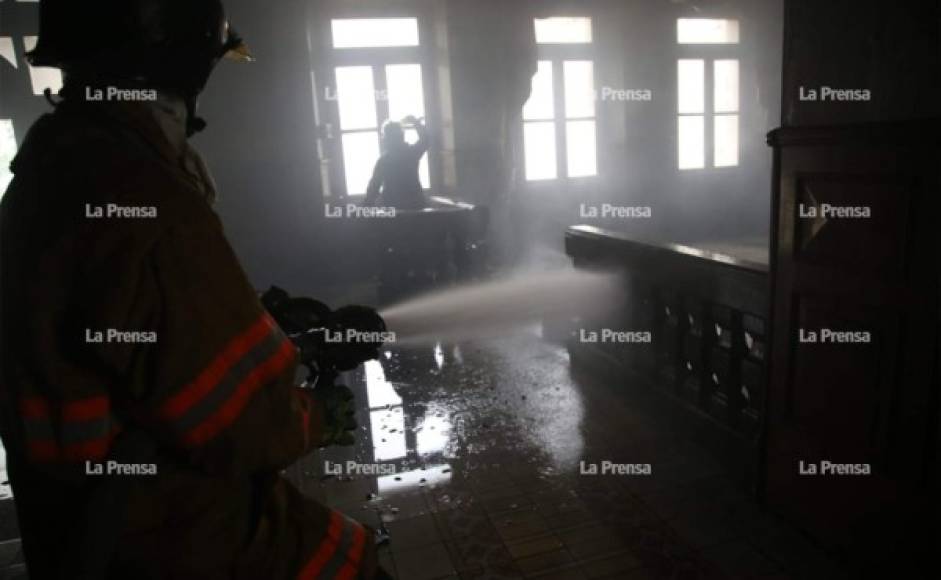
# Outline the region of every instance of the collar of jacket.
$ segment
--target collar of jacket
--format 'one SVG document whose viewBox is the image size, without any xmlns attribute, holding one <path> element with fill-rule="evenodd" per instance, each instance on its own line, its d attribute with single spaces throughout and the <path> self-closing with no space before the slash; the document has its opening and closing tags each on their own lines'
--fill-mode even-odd
<svg viewBox="0 0 941 580">
<path fill-rule="evenodd" d="M 210 204 L 215 202 L 217 195 L 215 183 L 205 163 L 188 141 L 187 131 L 188 119 L 188 108 L 185 99 L 160 92 L 155 100 L 126 102 L 89 104 L 118 125 L 135 133 L 159 155 L 167 165 L 177 171 L 199 191 Z"/>
<path fill-rule="evenodd" d="M 188 148 L 186 131 L 187 117 L 187 108 L 183 99 L 159 93 L 156 101 L 146 101 L 111 103 L 100 106 L 104 113 L 126 127 L 136 132 L 168 162 L 176 166 Z"/>
</svg>

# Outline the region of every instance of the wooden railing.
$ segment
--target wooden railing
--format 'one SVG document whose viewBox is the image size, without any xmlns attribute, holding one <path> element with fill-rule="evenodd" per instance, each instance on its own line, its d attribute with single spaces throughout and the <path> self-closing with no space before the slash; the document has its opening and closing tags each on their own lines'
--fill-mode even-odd
<svg viewBox="0 0 941 580">
<path fill-rule="evenodd" d="M 573 364 L 590 366 L 601 363 L 623 372 L 630 384 L 665 394 L 670 406 L 682 416 L 693 416 L 716 435 L 719 447 L 751 485 L 756 484 L 767 379 L 769 288 L 768 266 L 679 245 L 642 243 L 621 234 L 588 226 L 577 226 L 568 230 L 565 247 L 579 269 L 614 269 L 623 273 L 623 298 L 609 314 L 576 320 L 570 341 Z M 583 337 L 606 330 L 650 333 L 650 343 L 612 343 L 584 341 Z"/>
</svg>

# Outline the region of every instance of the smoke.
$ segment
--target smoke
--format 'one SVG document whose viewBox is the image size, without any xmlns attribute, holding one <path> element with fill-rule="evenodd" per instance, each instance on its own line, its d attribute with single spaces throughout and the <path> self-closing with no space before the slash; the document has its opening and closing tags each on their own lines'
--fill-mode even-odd
<svg viewBox="0 0 941 580">
<path fill-rule="evenodd" d="M 569 270 L 516 276 L 504 280 L 464 287 L 421 297 L 387 309 L 381 313 L 391 331 L 395 333 L 399 345 L 417 344 L 438 340 L 466 340 L 499 336 L 548 317 L 561 317 L 577 314 L 591 315 L 609 306 L 619 293 L 618 275 L 610 273 Z"/>
</svg>

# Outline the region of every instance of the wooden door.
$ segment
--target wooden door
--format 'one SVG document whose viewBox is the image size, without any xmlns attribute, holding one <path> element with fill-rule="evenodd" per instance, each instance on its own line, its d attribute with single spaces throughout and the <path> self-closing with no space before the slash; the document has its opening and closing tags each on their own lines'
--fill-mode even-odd
<svg viewBox="0 0 941 580">
<path fill-rule="evenodd" d="M 938 318 L 939 202 L 939 122 L 782 130 L 772 133 L 770 142 L 776 149 L 776 179 L 773 254 L 773 336 L 767 432 L 766 497 L 770 506 L 825 544 L 861 561 L 904 551 L 925 538 L 923 525 L 928 526 L 938 438 Z"/>
</svg>

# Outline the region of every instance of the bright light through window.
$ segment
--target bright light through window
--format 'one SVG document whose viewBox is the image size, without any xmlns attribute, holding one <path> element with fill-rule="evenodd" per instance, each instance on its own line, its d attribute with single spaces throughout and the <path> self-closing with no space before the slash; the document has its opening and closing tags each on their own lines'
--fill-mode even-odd
<svg viewBox="0 0 941 580">
<path fill-rule="evenodd" d="M 693 169 L 700 169 L 705 167 L 705 91 L 705 62 L 701 60 L 691 60 L 685 59 L 678 62 L 678 108 L 681 115 L 679 119 L 679 168 L 684 170 Z"/>
<path fill-rule="evenodd" d="M 739 42 L 739 24 L 737 20 L 717 19 L 679 19 L 677 27 L 678 43 L 683 44 L 734 44 Z"/>
<path fill-rule="evenodd" d="M 555 122 L 528 122 L 524 124 L 524 142 L 526 179 L 532 181 L 556 179 L 558 176 Z"/>
<path fill-rule="evenodd" d="M 47 88 L 54 94 L 60 92 L 63 86 L 63 78 L 62 73 L 59 69 L 42 67 L 35 67 L 29 65 L 30 77 L 34 95 L 42 95 Z M 34 36 L 26 36 L 24 39 L 24 47 L 27 52 L 35 48 L 38 38 Z"/>
<path fill-rule="evenodd" d="M 9 167 L 17 153 L 17 145 L 15 137 L 13 124 L 11 120 L 0 119 L 0 197 L 4 194 L 9 184 L 12 180 L 13 176 L 9 169 Z"/>
<path fill-rule="evenodd" d="M 596 124 L 594 120 L 567 122 L 567 143 L 568 173 L 569 177 L 587 177 L 597 175 L 597 147 Z"/>
<path fill-rule="evenodd" d="M 719 167 L 731 167 L 739 165 L 739 136 L 740 132 L 739 121 L 739 62 L 735 60 L 717 60 L 714 64 L 714 82 L 715 86 L 714 107 L 714 112 L 718 114 L 714 120 L 714 166 Z"/>
<path fill-rule="evenodd" d="M 716 167 L 730 167 L 737 166 L 739 162 L 739 119 L 738 115 L 721 115 L 715 117 L 715 125 L 714 129 L 715 133 L 714 154 L 715 158 L 714 163 Z"/>
<path fill-rule="evenodd" d="M 683 170 L 694 169 L 701 169 L 705 167 L 705 124 L 703 115 L 696 116 L 680 116 L 679 121 L 679 168 Z"/>
<path fill-rule="evenodd" d="M 537 44 L 583 44 L 592 43 L 592 20 L 588 18 L 578 18 L 557 17 L 537 20 L 535 22 Z"/>
<path fill-rule="evenodd" d="M 705 65 L 703 60 L 680 60 L 678 67 L 678 86 L 679 110 L 680 114 L 705 114 Z"/>
<path fill-rule="evenodd" d="M 387 93 L 390 119 L 400 121 L 409 116 L 413 116 L 420 119 L 426 116 L 423 89 L 422 67 L 418 64 L 398 64 L 385 67 L 386 75 Z M 423 188 L 430 189 L 430 171 L 428 157 L 426 154 L 420 162 L 419 175 Z M 418 139 L 417 131 L 407 129 L 406 136 L 408 142 L 415 143 Z"/>
<path fill-rule="evenodd" d="M 564 75 L 565 113 L 568 120 L 566 127 L 566 151 L 569 177 L 587 177 L 597 175 L 597 140 L 595 114 L 595 99 L 594 66 L 592 61 L 564 61 L 563 66 Z"/>
<path fill-rule="evenodd" d="M 386 66 L 386 79 L 388 90 L 389 117 L 394 120 L 401 120 L 410 115 L 419 118 L 425 117 L 425 106 L 423 88 L 422 70 L 420 64 L 404 64 Z"/>
<path fill-rule="evenodd" d="M 525 120 L 543 120 L 554 119 L 555 113 L 553 90 L 553 66 L 551 61 L 539 61 L 538 70 L 532 81 L 532 93 L 523 110 L 523 116 Z"/>
<path fill-rule="evenodd" d="M 564 72 L 566 118 L 591 118 L 595 116 L 594 63 L 590 61 L 566 61 L 563 68 Z"/>
<path fill-rule="evenodd" d="M 714 100 L 716 113 L 725 113 L 738 112 L 739 108 L 739 62 L 736 60 L 717 60 L 714 64 Z"/>
<path fill-rule="evenodd" d="M 539 61 L 537 72 L 532 81 L 532 93 L 523 110 L 524 126 L 524 140 L 526 179 L 532 181 L 554 179 L 558 176 L 555 126 L 554 122 L 555 112 L 553 81 L 553 63 L 549 61 Z"/>
<path fill-rule="evenodd" d="M 376 96 L 372 67 L 365 66 L 341 67 L 336 69 L 337 91 L 339 106 L 341 129 L 345 131 L 377 128 L 378 120 L 375 100 Z"/>
<path fill-rule="evenodd" d="M 367 190 L 369 181 L 373 173 L 375 165 L 380 156 L 379 131 L 360 132 L 348 133 L 343 135 L 342 142 L 347 182 L 347 190 L 350 195 L 364 195 Z"/>
<path fill-rule="evenodd" d="M 419 33 L 418 20 L 414 18 L 386 18 L 384 19 L 337 19 L 332 21 L 333 45 L 336 49 L 365 48 L 408 47 L 419 46 Z"/>
</svg>

